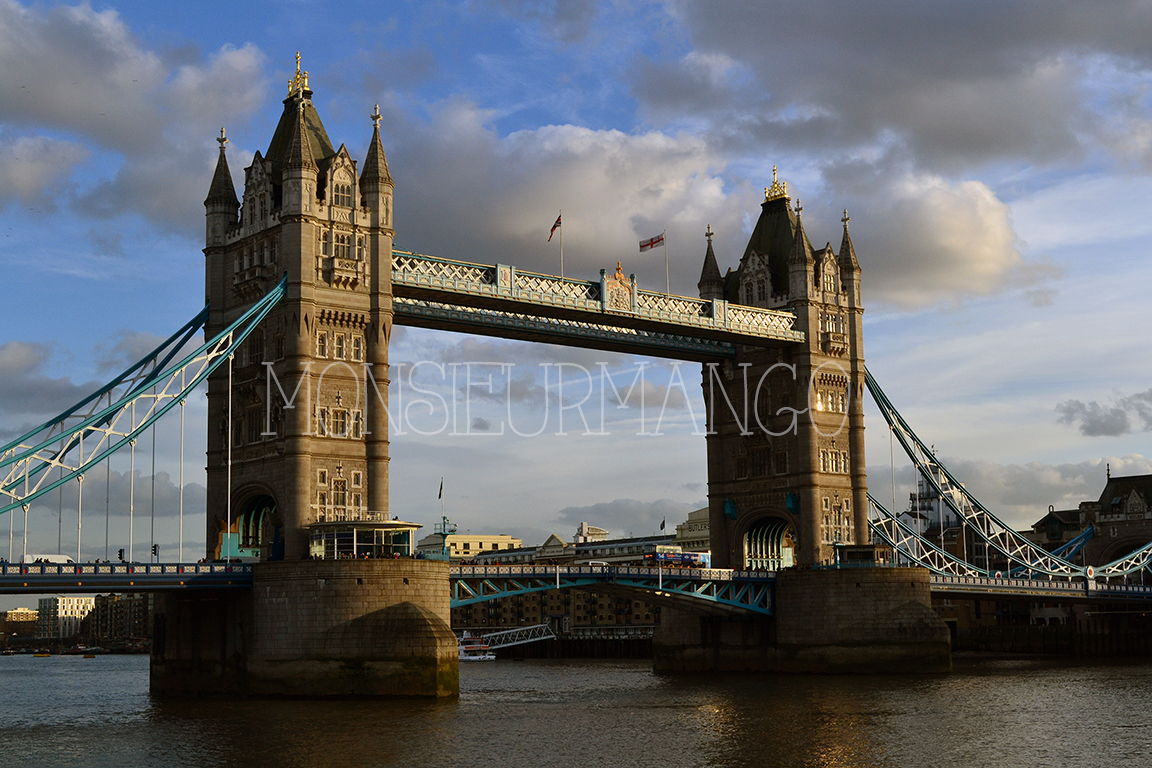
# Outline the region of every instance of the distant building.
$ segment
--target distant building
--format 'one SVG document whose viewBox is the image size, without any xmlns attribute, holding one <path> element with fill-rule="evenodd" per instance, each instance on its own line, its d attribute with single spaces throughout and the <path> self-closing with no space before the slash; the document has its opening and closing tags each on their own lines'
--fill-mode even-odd
<svg viewBox="0 0 1152 768">
<path fill-rule="evenodd" d="M 38 620 L 36 637 L 40 639 L 51 639 L 60 640 L 74 637 L 80 632 L 82 620 L 94 609 L 95 597 L 66 597 L 54 596 L 38 599 Z"/>
<path fill-rule="evenodd" d="M 490 553 L 498 557 L 500 553 L 520 548 L 523 544 L 521 539 L 504 534 L 470 534 L 450 533 L 446 536 L 437 532 L 421 538 L 417 543 L 416 552 L 425 555 L 439 556 L 443 551 L 446 543 L 450 561 L 471 560 L 484 553 Z"/>
<path fill-rule="evenodd" d="M 709 552 L 711 547 L 710 534 L 709 511 L 708 506 L 689 513 L 687 520 L 683 523 L 677 525 L 674 543 L 682 548 L 683 552 Z"/>
<path fill-rule="evenodd" d="M 1006 564 L 971 527 L 964 522 L 957 509 L 968 515 L 974 512 L 961 488 L 954 487 L 937 467 L 932 467 L 932 477 L 944 492 L 944 498 L 923 475 L 919 475 L 915 492 L 910 494 L 908 509 L 898 515 L 899 519 L 923 537 L 945 551 L 978 567 L 988 571 L 1005 568 Z"/>
<path fill-rule="evenodd" d="M 566 589 L 512 596 L 452 609 L 453 629 L 486 630 L 525 626 L 549 622 L 558 633 L 584 637 L 647 637 L 659 623 L 660 609 L 655 602 L 591 589 Z M 556 534 L 550 535 L 540 546 L 479 553 L 473 559 L 477 565 L 584 565 L 601 563 L 618 566 L 643 565 L 658 553 L 708 552 L 708 512 L 707 508 L 690 513 L 688 522 L 677 527 L 677 536 L 667 535 L 609 539 L 610 531 L 581 522 L 571 542 Z M 691 549 L 677 544 L 682 535 Z"/>
<path fill-rule="evenodd" d="M 38 611 L 33 609 L 20 607 L 19 608 L 8 610 L 4 616 L 4 620 L 10 622 L 35 622 L 38 618 Z"/>
<path fill-rule="evenodd" d="M 1074 562 L 1087 565 L 1101 566 L 1121 558 L 1152 541 L 1152 475 L 1112 476 L 1109 472 L 1103 489 L 1098 499 L 1081 502 L 1076 510 L 1056 510 L 1050 506 L 1048 513 L 1034 523 L 1026 535 L 1031 541 L 1048 550 L 1053 550 L 1074 538 L 1092 525 L 1095 529 L 1080 554 L 1073 557 Z"/>
<path fill-rule="evenodd" d="M 154 598 L 153 593 L 134 593 L 130 594 L 96 595 L 93 610 L 85 617 L 83 633 L 89 644 L 103 645 L 113 641 L 122 641 L 146 639 L 151 637 L 151 620 Z"/>
</svg>

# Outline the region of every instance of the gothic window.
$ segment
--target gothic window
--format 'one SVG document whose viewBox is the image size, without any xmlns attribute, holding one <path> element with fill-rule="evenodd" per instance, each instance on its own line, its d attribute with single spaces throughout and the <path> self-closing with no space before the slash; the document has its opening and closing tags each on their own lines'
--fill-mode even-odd
<svg viewBox="0 0 1152 768">
<path fill-rule="evenodd" d="M 763 303 L 766 299 L 766 281 L 764 277 L 760 277 L 756 282 L 756 299 L 758 303 Z"/>
<path fill-rule="evenodd" d="M 259 203 L 259 215 L 261 222 L 265 217 L 265 201 L 261 195 Z"/>
<path fill-rule="evenodd" d="M 319 491 L 317 497 L 318 505 L 322 510 L 328 506 L 328 495 L 326 491 Z"/>
<path fill-rule="evenodd" d="M 828 452 L 825 450 L 820 450 L 820 472 L 828 472 Z"/>
<path fill-rule="evenodd" d="M 364 237 L 360 235 L 357 239 L 357 259 L 362 261 L 365 257 L 365 252 Z"/>
<path fill-rule="evenodd" d="M 337 437 L 348 437 L 348 414 L 347 410 L 341 409 L 334 409 L 331 413 L 332 418 L 331 427 L 331 435 Z"/>
<path fill-rule="evenodd" d="M 844 450 L 841 454 L 841 471 L 846 474 L 849 472 L 848 461 L 848 452 Z"/>
<path fill-rule="evenodd" d="M 243 250 L 242 268 L 246 270 L 251 266 L 251 260 L 250 251 L 246 246 Z"/>
<path fill-rule="evenodd" d="M 334 358 L 342 361 L 345 357 L 345 338 L 344 334 L 336 334 L 334 337 Z"/>
<path fill-rule="evenodd" d="M 851 512 L 851 502 L 848 498 L 843 501 L 843 508 L 845 512 Z"/>
<path fill-rule="evenodd" d="M 828 471 L 834 473 L 839 472 L 838 452 L 832 450 L 829 454 L 829 466 Z"/>
<path fill-rule="evenodd" d="M 774 457 L 775 471 L 776 474 L 787 474 L 788 468 L 787 454 L 784 450 L 776 453 Z"/>
<path fill-rule="evenodd" d="M 248 359 L 250 363 L 261 363 L 264 353 L 264 340 L 262 332 L 256 330 L 249 339 L 248 344 Z"/>
<path fill-rule="evenodd" d="M 325 256 L 331 255 L 331 233 L 328 231 L 324 231 L 321 236 L 321 253 Z"/>
<path fill-rule="evenodd" d="M 326 469 L 318 469 L 318 483 L 323 486 L 327 485 L 328 479 L 328 474 Z"/>
<path fill-rule="evenodd" d="M 269 251 L 270 263 L 277 263 L 277 243 L 275 239 L 270 241 Z"/>
<path fill-rule="evenodd" d="M 744 479 L 748 477 L 747 457 L 737 457 L 735 461 L 735 479 Z"/>
<path fill-rule="evenodd" d="M 352 359 L 355 361 L 363 361 L 363 337 L 357 336 L 352 339 Z"/>
<path fill-rule="evenodd" d="M 332 502 L 334 506 L 341 507 L 346 506 L 347 500 L 347 481 L 343 479 L 333 479 L 332 484 Z"/>
<path fill-rule="evenodd" d="M 351 474 L 351 482 L 353 488 L 357 488 L 362 486 L 362 473 L 359 471 L 353 471 Z"/>
<path fill-rule="evenodd" d="M 344 233 L 336 233 L 335 238 L 335 246 L 334 255 L 338 258 L 347 259 L 351 258 L 351 243 L 352 235 Z"/>
<path fill-rule="evenodd" d="M 362 506 L 362 495 L 359 493 L 352 493 L 351 495 L 352 507 L 359 510 Z"/>
<path fill-rule="evenodd" d="M 274 338 L 274 355 L 275 359 L 282 359 L 285 355 L 285 337 L 282 332 L 276 334 Z"/>
<path fill-rule="evenodd" d="M 362 436 L 362 418 L 361 411 L 357 410 L 352 412 L 351 431 L 351 437 L 354 439 L 360 439 Z M 354 483 L 355 486 L 358 483 Z"/>
<path fill-rule="evenodd" d="M 325 358 L 328 356 L 327 349 L 327 332 L 319 332 L 317 336 L 317 344 L 316 353 L 318 357 Z"/>
<path fill-rule="evenodd" d="M 330 419 L 329 416 L 329 409 L 325 408 L 320 408 L 318 414 L 318 431 L 320 435 L 325 436 L 329 434 Z"/>
<path fill-rule="evenodd" d="M 823 497 L 822 502 L 822 507 L 825 512 L 828 512 L 830 509 L 830 501 L 829 497 Z"/>
<path fill-rule="evenodd" d="M 351 185 L 338 183 L 333 185 L 333 204 L 346 207 L 352 207 L 352 189 Z"/>
<path fill-rule="evenodd" d="M 250 409 L 246 414 L 245 418 L 247 429 L 247 443 L 256 443 L 261 442 L 262 438 L 261 431 L 262 431 L 261 416 L 258 409 Z"/>
<path fill-rule="evenodd" d="M 752 476 L 756 477 L 763 476 L 768 474 L 768 450 L 756 450 L 751 453 L 752 464 L 751 469 Z"/>
</svg>

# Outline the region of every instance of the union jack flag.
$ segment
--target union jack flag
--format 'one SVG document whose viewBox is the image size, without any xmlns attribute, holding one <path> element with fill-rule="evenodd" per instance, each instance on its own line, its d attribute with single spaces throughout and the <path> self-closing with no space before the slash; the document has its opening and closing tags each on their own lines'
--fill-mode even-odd
<svg viewBox="0 0 1152 768">
<path fill-rule="evenodd" d="M 561 217 L 559 214 L 554 224 L 551 228 L 548 240 L 549 243 L 557 229 L 561 227 Z"/>
</svg>

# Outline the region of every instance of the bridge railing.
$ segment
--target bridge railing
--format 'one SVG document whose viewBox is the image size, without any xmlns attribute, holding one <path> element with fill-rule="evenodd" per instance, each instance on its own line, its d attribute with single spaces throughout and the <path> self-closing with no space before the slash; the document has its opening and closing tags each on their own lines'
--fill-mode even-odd
<svg viewBox="0 0 1152 768">
<path fill-rule="evenodd" d="M 642 566 L 546 566 L 542 565 L 524 566 L 457 566 L 450 566 L 450 576 L 458 578 L 497 577 L 513 578 L 518 577 L 552 577 L 558 574 L 563 577 L 589 576 L 594 577 L 662 577 L 666 579 L 677 579 L 707 581 L 757 580 L 770 581 L 775 579 L 775 572 L 696 568 L 669 568 Z"/>
<path fill-rule="evenodd" d="M 80 575 L 84 576 L 153 575 L 200 575 L 232 573 L 237 574 L 251 574 L 253 565 L 249 563 L 221 563 L 157 564 L 135 563 L 7 563 L 0 565 L 0 575 L 61 576 Z"/>
<path fill-rule="evenodd" d="M 602 274 L 600 281 L 587 281 L 520 270 L 505 264 L 487 265 L 453 260 L 396 250 L 392 259 L 392 283 L 399 297 L 408 295 L 428 301 L 447 301 L 517 312 L 529 305 L 554 310 L 567 317 L 578 317 L 584 313 L 613 319 L 592 322 L 623 322 L 624 318 L 670 326 L 686 327 L 697 331 L 803 342 L 805 333 L 795 329 L 796 317 L 792 312 L 732 304 L 724 300 L 708 300 L 639 289 L 631 278 L 626 280 L 626 300 L 619 297 L 610 301 L 609 284 L 618 285 L 619 281 Z"/>
</svg>

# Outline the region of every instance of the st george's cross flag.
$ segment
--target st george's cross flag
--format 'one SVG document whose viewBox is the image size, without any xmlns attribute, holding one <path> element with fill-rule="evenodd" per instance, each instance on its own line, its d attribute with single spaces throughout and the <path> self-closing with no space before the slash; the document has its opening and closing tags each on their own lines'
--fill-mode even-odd
<svg viewBox="0 0 1152 768">
<path fill-rule="evenodd" d="M 558 215 L 556 220 L 550 231 L 548 242 L 550 242 L 556 230 L 561 227 L 561 216 Z"/>
<path fill-rule="evenodd" d="M 639 242 L 639 248 L 640 252 L 644 252 L 656 247 L 664 245 L 665 236 L 663 232 L 659 235 Z"/>
</svg>

